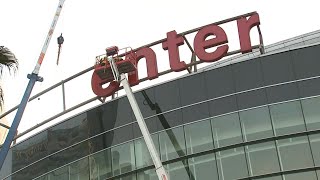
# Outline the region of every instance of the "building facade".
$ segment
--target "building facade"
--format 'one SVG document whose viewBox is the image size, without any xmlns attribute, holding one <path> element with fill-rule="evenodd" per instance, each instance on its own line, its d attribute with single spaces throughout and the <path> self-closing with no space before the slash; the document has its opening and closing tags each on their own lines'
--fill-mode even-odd
<svg viewBox="0 0 320 180">
<path fill-rule="evenodd" d="M 306 47 L 268 54 L 215 68 L 210 68 L 136 92 L 135 95 L 162 161 L 172 180 L 231 180 L 235 179 L 292 180 L 320 180 L 320 45 L 313 45 Z M 1 173 L 0 178 L 16 180 L 25 179 L 48 180 L 102 180 L 106 179 L 127 180 L 156 180 L 157 178 L 152 162 L 130 106 L 126 97 L 120 97 L 82 113 L 47 129 L 11 148 Z"/>
</svg>

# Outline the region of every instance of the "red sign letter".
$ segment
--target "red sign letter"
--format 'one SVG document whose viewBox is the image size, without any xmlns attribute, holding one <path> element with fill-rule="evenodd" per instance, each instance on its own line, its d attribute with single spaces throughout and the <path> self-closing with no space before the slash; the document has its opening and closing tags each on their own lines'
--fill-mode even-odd
<svg viewBox="0 0 320 180">
<path fill-rule="evenodd" d="M 162 43 L 162 46 L 164 50 L 168 50 L 169 56 L 170 66 L 172 70 L 178 72 L 183 70 L 187 68 L 186 64 L 183 60 L 181 63 L 180 59 L 178 46 L 182 45 L 184 44 L 184 40 L 183 37 L 177 35 L 176 31 L 172 31 L 167 33 L 167 41 Z"/>
<path fill-rule="evenodd" d="M 220 45 L 228 42 L 226 33 L 225 32 L 221 27 L 215 25 L 211 25 L 201 29 L 196 35 L 194 40 L 194 44 L 195 52 L 199 59 L 205 62 L 212 62 L 216 61 L 220 59 L 227 53 L 228 49 L 228 45 L 224 45 L 217 48 L 214 52 L 208 53 L 205 50 L 205 49 Z M 206 38 L 211 35 L 217 36 L 215 38 L 207 40 L 206 39 Z"/>
<path fill-rule="evenodd" d="M 136 61 L 134 64 L 137 66 L 139 60 L 145 57 L 146 60 L 147 70 L 148 79 L 150 80 L 154 79 L 158 77 L 158 73 L 156 56 L 155 52 L 150 48 L 146 47 L 146 48 L 139 49 L 136 53 L 137 59 L 136 57 Z M 129 73 L 128 79 L 131 86 L 139 84 L 138 69 L 137 69 L 133 72 Z"/>
<path fill-rule="evenodd" d="M 94 72 L 92 75 L 91 84 L 93 92 L 98 96 L 102 97 L 106 97 L 111 95 L 116 92 L 119 88 L 119 86 L 120 84 L 114 81 L 111 82 L 108 80 L 102 81 L 98 74 Z M 102 85 L 109 82 L 110 82 L 110 83 L 108 87 L 106 88 L 102 88 Z"/>
<path fill-rule="evenodd" d="M 251 52 L 252 50 L 251 46 L 250 33 L 251 28 L 255 26 L 260 25 L 259 15 L 257 14 L 253 14 L 248 20 L 245 18 L 244 17 L 237 20 L 237 21 L 239 36 L 241 51 L 243 53 Z"/>
</svg>

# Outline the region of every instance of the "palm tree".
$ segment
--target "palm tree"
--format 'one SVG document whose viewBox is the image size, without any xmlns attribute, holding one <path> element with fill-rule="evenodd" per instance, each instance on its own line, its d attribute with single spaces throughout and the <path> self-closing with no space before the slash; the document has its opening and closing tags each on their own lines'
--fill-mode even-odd
<svg viewBox="0 0 320 180">
<path fill-rule="evenodd" d="M 0 78 L 2 74 L 4 68 L 6 68 L 10 71 L 9 72 L 13 71 L 15 73 L 18 68 L 18 61 L 14 54 L 7 48 L 3 46 L 0 46 Z M 0 87 L 0 106 L 1 110 L 4 103 L 3 94 L 4 96 L 1 86 Z"/>
</svg>

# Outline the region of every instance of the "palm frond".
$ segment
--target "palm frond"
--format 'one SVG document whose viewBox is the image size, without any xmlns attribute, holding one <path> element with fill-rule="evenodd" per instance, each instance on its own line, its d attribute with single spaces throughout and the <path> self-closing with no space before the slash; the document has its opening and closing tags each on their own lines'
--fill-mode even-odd
<svg viewBox="0 0 320 180">
<path fill-rule="evenodd" d="M 3 91 L 0 85 L 0 108 L 1 112 L 3 109 L 2 109 L 4 102 L 4 100 L 3 95 L 4 97 Z"/>
<path fill-rule="evenodd" d="M 19 65 L 18 60 L 12 52 L 7 48 L 3 46 L 0 46 L 0 75 L 2 75 L 3 69 L 4 68 L 6 68 L 10 71 L 9 72 L 13 71 L 15 73 L 18 68 Z"/>
</svg>

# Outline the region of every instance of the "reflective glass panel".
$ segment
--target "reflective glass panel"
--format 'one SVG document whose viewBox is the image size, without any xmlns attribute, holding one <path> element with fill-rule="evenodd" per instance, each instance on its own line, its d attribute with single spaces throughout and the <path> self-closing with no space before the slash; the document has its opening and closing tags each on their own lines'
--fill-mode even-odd
<svg viewBox="0 0 320 180">
<path fill-rule="evenodd" d="M 235 87 L 237 91 L 237 92 L 241 91 L 255 88 L 263 86 L 264 82 L 263 83 L 262 70 L 260 63 L 261 60 L 258 58 L 259 59 L 249 60 L 238 63 L 232 65 L 233 74 L 235 79 Z"/>
<path fill-rule="evenodd" d="M 37 180 L 49 180 L 49 176 L 48 178 L 49 175 L 46 175 L 42 176 L 36 179 Z"/>
<path fill-rule="evenodd" d="M 260 107 L 262 108 L 257 108 L 239 112 L 240 120 L 242 124 L 243 131 L 245 138 L 245 140 L 250 141 L 264 138 L 273 136 L 272 126 L 271 123 L 269 111 L 268 107 Z"/>
<path fill-rule="evenodd" d="M 291 174 L 285 175 L 285 178 L 289 180 L 317 180 L 316 173 L 313 171 L 309 172 L 303 172 Z"/>
<path fill-rule="evenodd" d="M 239 94 L 237 94 L 237 102 L 239 110 L 255 107 L 267 104 L 267 99 L 265 89 L 258 89 L 260 90 L 256 90 L 243 93 Z"/>
<path fill-rule="evenodd" d="M 181 107 L 180 98 L 180 94 L 179 89 L 178 80 L 177 80 L 170 82 L 157 86 L 154 88 L 155 94 L 155 100 L 158 106 L 163 112 L 176 108 Z"/>
<path fill-rule="evenodd" d="M 160 132 L 159 135 L 160 148 L 161 160 L 164 161 L 177 158 L 186 155 L 185 142 L 183 127 L 177 127 L 179 128 L 170 129 Z"/>
<path fill-rule="evenodd" d="M 144 171 L 142 172 L 138 172 L 137 175 L 137 179 L 140 180 L 159 180 L 156 173 L 155 169 L 151 169 L 151 170 Z"/>
<path fill-rule="evenodd" d="M 130 175 L 129 175 L 121 177 L 122 178 L 117 178 L 114 180 L 136 180 L 136 174 L 135 173 Z"/>
<path fill-rule="evenodd" d="M 110 149 L 106 149 L 102 151 L 90 156 L 89 158 L 90 164 L 90 177 L 92 180 L 96 180 L 105 179 L 112 176 L 111 161 L 111 153 Z"/>
<path fill-rule="evenodd" d="M 155 103 L 155 99 L 154 90 L 153 88 L 149 88 L 149 89 L 139 91 L 139 92 L 134 93 L 134 95 L 135 97 L 141 112 L 143 116 L 143 117 L 147 117 L 156 114 L 156 112 L 154 108 L 153 107 Z M 130 105 L 129 103 L 129 108 L 131 108 Z"/>
<path fill-rule="evenodd" d="M 210 116 L 209 114 L 209 110 L 208 103 L 202 103 L 200 104 L 195 105 L 188 107 L 186 107 L 182 109 L 183 115 L 183 119 L 184 123 L 187 123 L 202 119 L 206 118 Z"/>
<path fill-rule="evenodd" d="M 183 160 L 178 162 L 177 162 L 166 165 L 165 167 L 168 173 L 169 173 L 170 179 L 175 180 L 189 180 L 192 175 L 193 177 L 193 175 L 188 165 L 188 164 L 187 160 Z"/>
<path fill-rule="evenodd" d="M 276 135 L 281 135 L 299 132 L 305 131 L 305 127 L 304 122 L 302 115 L 301 106 L 299 101 L 293 101 L 295 102 L 290 102 L 273 105 L 270 106 L 270 111 L 272 120 L 274 124 Z"/>
<path fill-rule="evenodd" d="M 188 160 L 190 169 L 194 178 L 194 180 L 217 180 L 218 178 L 218 173 L 214 154 L 210 154 L 202 156 L 191 158 Z"/>
<path fill-rule="evenodd" d="M 240 178 L 247 177 L 248 176 L 248 172 L 246 162 L 244 151 L 245 150 L 241 147 L 242 148 L 236 148 L 224 151 L 218 152 L 216 153 L 218 162 L 219 178 L 225 180 L 232 180 Z"/>
<path fill-rule="evenodd" d="M 266 143 L 256 144 L 254 145 L 246 146 L 247 150 L 246 151 L 251 175 L 256 175 L 265 174 L 273 172 L 277 172 L 280 171 L 280 167 L 276 150 L 274 142 L 268 142 Z"/>
<path fill-rule="evenodd" d="M 153 165 L 153 162 L 147 147 L 144 139 L 143 138 L 139 138 L 134 141 L 135 145 L 135 153 L 136 165 L 137 169 L 152 165 Z M 151 137 L 153 141 L 155 146 L 158 153 L 159 155 L 159 147 L 158 134 L 152 134 Z"/>
<path fill-rule="evenodd" d="M 282 85 L 274 86 L 266 88 L 266 91 L 269 104 L 270 103 L 274 103 L 291 100 L 299 98 L 299 94 L 297 84 L 295 83 L 289 83 L 291 84 L 286 84 Z"/>
<path fill-rule="evenodd" d="M 318 78 L 314 79 L 306 80 L 298 82 L 299 89 L 300 95 L 303 99 L 303 97 L 307 97 L 319 95 L 320 89 L 320 78 Z"/>
<path fill-rule="evenodd" d="M 182 106 L 191 104 L 196 103 L 201 101 L 206 100 L 206 91 L 204 79 L 204 73 L 197 73 L 199 74 L 194 74 L 191 76 L 185 77 L 178 80 L 179 84 L 180 95 L 181 99 L 181 104 Z"/>
<path fill-rule="evenodd" d="M 280 176 L 275 176 L 273 177 L 259 178 L 253 178 L 253 180 L 280 180 L 284 179 Z"/>
<path fill-rule="evenodd" d="M 66 167 L 63 167 L 54 171 L 49 174 L 49 179 L 52 180 L 68 180 L 69 178 L 69 166 L 64 166 Z"/>
<path fill-rule="evenodd" d="M 283 167 L 283 170 L 289 170 L 302 168 L 311 167 L 313 166 L 313 162 L 307 137 L 295 137 L 297 138 L 292 138 L 280 140 L 279 139 L 277 144 L 279 149 L 281 163 Z"/>
<path fill-rule="evenodd" d="M 89 163 L 88 158 L 84 158 L 71 164 L 70 167 L 70 180 L 85 180 L 89 179 Z"/>
<path fill-rule="evenodd" d="M 294 80 L 294 76 L 293 67 L 291 60 L 292 58 L 290 53 L 280 53 L 263 57 L 261 58 L 261 62 L 264 78 L 265 84 L 268 85 Z"/>
<path fill-rule="evenodd" d="M 211 129 L 211 125 L 209 120 L 205 120 L 207 121 L 203 121 L 187 125 L 183 128 L 185 128 L 186 144 L 187 148 L 187 153 L 190 154 L 196 153 L 208 150 L 213 149 L 213 142 Z"/>
<path fill-rule="evenodd" d="M 243 140 L 240 127 L 240 126 L 238 113 L 232 113 L 234 114 L 230 114 L 213 118 L 211 123 L 212 125 L 213 132 L 215 145 L 217 147 L 221 147 L 239 143 L 244 141 Z"/>
<path fill-rule="evenodd" d="M 309 130 L 313 130 L 320 129 L 320 113 L 319 109 L 320 105 L 320 97 L 315 97 L 317 98 L 312 98 L 303 100 L 301 101 L 304 115 L 306 122 L 308 131 Z"/>
<path fill-rule="evenodd" d="M 127 143 L 113 147 L 111 149 L 112 163 L 113 175 L 117 175 L 132 171 L 133 170 L 135 169 L 135 165 L 134 148 L 134 144 L 133 142 L 129 142 Z"/>
<path fill-rule="evenodd" d="M 316 166 L 320 166 L 320 134 L 313 134 L 315 135 L 311 135 L 309 136 L 312 150 L 313 155 L 315 163 Z"/>
<path fill-rule="evenodd" d="M 207 71 L 205 72 L 206 86 L 208 97 L 208 99 L 217 97 L 229 94 L 236 92 L 235 91 L 233 76 L 231 65 L 221 68 L 217 68 L 213 70 Z"/>
</svg>

